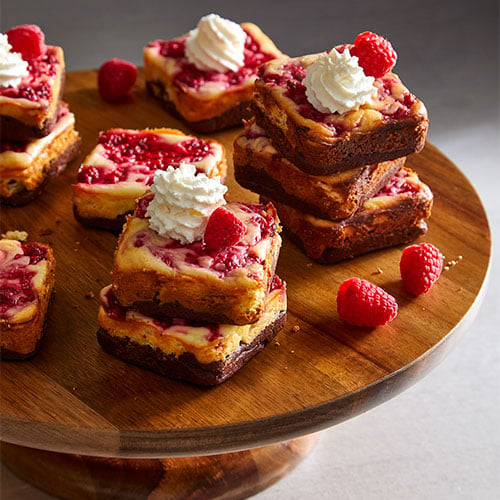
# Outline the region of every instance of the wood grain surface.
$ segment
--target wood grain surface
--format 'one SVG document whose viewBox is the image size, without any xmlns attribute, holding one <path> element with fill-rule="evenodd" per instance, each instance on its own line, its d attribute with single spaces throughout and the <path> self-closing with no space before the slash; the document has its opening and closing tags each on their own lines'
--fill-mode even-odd
<svg viewBox="0 0 500 500">
<path fill-rule="evenodd" d="M 73 219 L 71 193 L 79 162 L 94 147 L 99 131 L 112 127 L 137 128 L 167 126 L 188 130 L 146 95 L 141 78 L 129 103 L 113 104 L 102 102 L 96 90 L 96 71 L 68 73 L 65 97 L 76 117 L 77 128 L 83 137 L 81 154 L 60 177 L 52 180 L 42 197 L 25 207 L 1 209 L 1 230 L 26 229 L 33 240 L 52 243 L 57 261 L 56 292 L 48 312 L 45 342 L 40 353 L 30 361 L 1 363 L 1 437 L 2 441 L 47 450 L 105 456 L 146 458 L 203 454 L 244 449 L 289 439 L 334 425 L 387 400 L 415 382 L 436 365 L 467 328 L 479 306 L 490 261 L 490 231 L 480 199 L 459 169 L 429 143 L 423 152 L 408 159 L 408 163 L 434 191 L 435 203 L 428 234 L 420 239 L 438 245 L 448 261 L 463 256 L 457 265 L 445 271 L 431 293 L 414 299 L 402 289 L 399 273 L 400 247 L 384 250 L 335 265 L 323 266 L 312 262 L 285 237 L 277 272 L 288 283 L 289 315 L 287 326 L 267 348 L 231 379 L 217 388 L 202 388 L 174 381 L 124 363 L 104 353 L 96 342 L 98 293 L 108 283 L 116 238 L 108 232 L 83 228 Z M 351 275 L 369 279 L 396 297 L 400 308 L 398 317 L 389 325 L 375 329 L 350 328 L 338 319 L 335 304 L 338 285 Z M 230 200 L 255 200 L 257 196 L 237 186 L 232 175 L 232 142 L 239 129 L 215 135 L 225 145 L 229 166 L 228 184 Z"/>
</svg>

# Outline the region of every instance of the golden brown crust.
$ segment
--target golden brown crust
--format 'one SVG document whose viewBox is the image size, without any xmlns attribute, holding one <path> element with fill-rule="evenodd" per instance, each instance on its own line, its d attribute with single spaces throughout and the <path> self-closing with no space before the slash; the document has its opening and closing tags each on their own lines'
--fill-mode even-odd
<svg viewBox="0 0 500 500">
<path fill-rule="evenodd" d="M 2 140 L 25 140 L 31 138 L 38 138 L 49 134 L 56 122 L 59 104 L 64 88 L 65 70 L 64 53 L 62 48 L 57 46 L 49 46 L 48 50 L 52 51 L 58 60 L 57 70 L 52 89 L 52 96 L 48 103 L 30 102 L 20 99 L 0 97 L 0 135 Z"/>
<path fill-rule="evenodd" d="M 303 172 L 278 153 L 267 137 L 249 138 L 245 135 L 250 126 L 250 131 L 262 131 L 250 122 L 240 136 L 236 138 L 234 145 L 233 161 L 236 180 L 244 187 L 263 195 L 319 217 L 334 220 L 344 219 L 354 213 L 362 203 L 380 190 L 404 164 L 405 157 L 390 161 L 353 169 L 336 174 L 324 176 L 312 176 Z"/>
<path fill-rule="evenodd" d="M 183 89 L 174 83 L 175 73 L 166 70 L 163 58 L 157 56 L 150 47 L 145 47 L 144 52 L 144 68 L 145 80 L 152 93 L 163 100 L 171 102 L 178 112 L 187 123 L 205 121 L 219 116 L 232 109 L 239 109 L 241 103 L 247 103 L 252 99 L 254 84 L 254 79 L 250 79 L 244 84 L 240 86 L 235 86 L 209 96 Z M 280 57 L 282 54 L 269 37 L 262 32 L 254 23 L 242 23 L 241 26 L 257 41 L 264 51 Z M 239 123 L 246 116 L 242 115 L 230 123 L 225 123 L 223 128 Z"/>
<path fill-rule="evenodd" d="M 43 329 L 46 313 L 55 282 L 55 270 L 56 264 L 52 249 L 47 245 L 39 244 L 47 249 L 47 258 L 48 264 L 47 271 L 42 282 L 37 299 L 36 314 L 27 321 L 12 323 L 7 320 L 0 320 L 0 356 L 2 360 L 19 359 L 24 359 L 33 355 L 36 353 L 43 335 Z"/>
<path fill-rule="evenodd" d="M 423 150 L 429 121 L 425 118 L 391 121 L 368 131 L 362 131 L 343 134 L 332 141 L 325 137 L 320 140 L 309 133 L 310 129 L 294 120 L 292 116 L 282 109 L 274 99 L 273 95 L 266 86 L 257 81 L 253 104 L 257 123 L 265 130 L 278 150 L 296 166 L 311 175 L 327 175 L 354 168 L 399 158 Z"/>
</svg>

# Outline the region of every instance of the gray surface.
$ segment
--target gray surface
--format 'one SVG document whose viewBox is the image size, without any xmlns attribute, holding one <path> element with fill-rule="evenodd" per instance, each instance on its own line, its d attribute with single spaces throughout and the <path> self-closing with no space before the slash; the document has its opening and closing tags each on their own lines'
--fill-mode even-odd
<svg viewBox="0 0 500 500">
<path fill-rule="evenodd" d="M 171 37 L 191 29 L 202 15 L 213 12 L 238 21 L 250 20 L 260 25 L 284 52 L 295 55 L 322 50 L 336 44 L 352 40 L 358 32 L 368 29 L 381 33 L 391 40 L 399 55 L 396 70 L 405 82 L 427 105 L 431 119 L 429 139 L 457 164 L 476 187 L 485 205 L 496 242 L 500 233 L 500 202 L 498 66 L 498 3 L 494 1 L 395 1 L 377 2 L 354 0 L 347 2 L 321 1 L 297 2 L 273 1 L 230 2 L 100 1 L 73 2 L 60 0 L 48 2 L 1 0 L 1 26 L 3 30 L 16 24 L 31 22 L 40 24 L 47 34 L 47 42 L 64 46 L 68 70 L 96 67 L 111 57 L 121 57 L 140 64 L 142 47 L 151 39 Z M 441 365 L 415 386 L 393 400 L 363 415 L 324 432 L 314 452 L 298 469 L 276 485 L 256 497 L 260 499 L 340 498 L 345 499 L 491 499 L 500 497 L 499 460 L 500 437 L 498 423 L 500 414 L 499 367 L 500 282 L 499 253 L 495 247 L 489 288 L 482 309 L 466 337 Z M 9 491 L 9 498 L 46 498 L 2 469 L 2 491 Z"/>
</svg>

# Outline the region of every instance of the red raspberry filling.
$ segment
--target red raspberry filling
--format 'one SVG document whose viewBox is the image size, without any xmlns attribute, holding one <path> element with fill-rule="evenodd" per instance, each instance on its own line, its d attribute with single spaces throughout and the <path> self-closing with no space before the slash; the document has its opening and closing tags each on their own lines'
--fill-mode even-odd
<svg viewBox="0 0 500 500">
<path fill-rule="evenodd" d="M 52 95 L 51 81 L 56 74 L 59 62 L 52 48 L 48 46 L 47 52 L 40 57 L 29 61 L 28 66 L 29 75 L 23 78 L 19 86 L 15 87 L 8 87 L 0 88 L 0 96 L 12 98 L 22 98 L 30 101 L 37 102 L 50 99 Z"/>
<path fill-rule="evenodd" d="M 77 181 L 88 184 L 113 184 L 126 181 L 132 169 L 144 176 L 143 181 L 146 185 L 151 185 L 155 170 L 165 170 L 169 166 L 177 167 L 182 160 L 191 163 L 199 162 L 211 153 L 210 144 L 200 139 L 188 139 L 175 143 L 169 143 L 163 140 L 158 135 L 143 133 L 127 133 L 105 132 L 100 135 L 99 144 L 103 146 L 102 155 L 117 165 L 112 169 L 96 166 L 82 166 L 79 171 Z"/>
<path fill-rule="evenodd" d="M 209 268 L 224 275 L 235 269 L 245 267 L 255 262 L 262 264 L 262 261 L 255 256 L 249 254 L 249 245 L 243 240 L 230 247 L 221 249 L 210 249 L 202 240 L 190 244 L 184 245 L 178 241 L 171 239 L 166 240 L 162 246 L 149 244 L 147 233 L 140 232 L 135 235 L 134 246 L 139 247 L 146 246 L 153 255 L 170 267 L 177 268 L 177 262 L 180 258 L 186 264 L 196 267 L 206 267 L 205 257 L 211 257 Z M 259 204 L 239 204 L 239 208 L 251 215 L 246 226 L 257 226 L 260 230 L 255 239 L 251 244 L 254 245 L 268 237 L 273 237 L 277 229 L 276 221 L 272 215 L 265 210 L 266 206 Z M 146 218 L 146 209 L 154 195 L 149 194 L 138 201 L 134 216 L 141 218 Z M 180 249 L 184 250 L 181 252 L 175 252 Z"/>
<path fill-rule="evenodd" d="M 400 170 L 389 182 L 388 184 L 377 193 L 376 197 L 385 196 L 395 196 L 406 193 L 414 193 L 418 192 L 418 188 L 412 184 L 407 182 L 408 172 L 404 170 Z"/>
<path fill-rule="evenodd" d="M 199 70 L 185 58 L 185 39 L 180 39 L 168 41 L 160 41 L 153 42 L 148 46 L 159 46 L 160 55 L 179 60 L 180 70 L 175 74 L 174 81 L 181 87 L 186 87 L 197 90 L 207 82 L 219 82 L 223 88 L 229 88 L 233 86 L 241 85 L 245 80 L 257 73 L 257 67 L 261 64 L 267 61 L 275 58 L 275 56 L 262 51 L 257 41 L 247 32 L 247 37 L 244 50 L 244 66 L 235 71 L 228 71 L 223 73 Z"/>
<path fill-rule="evenodd" d="M 331 130 L 334 136 L 339 135 L 348 130 L 339 114 L 325 114 L 316 110 L 308 100 L 306 94 L 306 89 L 302 82 L 306 74 L 306 68 L 292 62 L 284 64 L 276 73 L 266 73 L 264 67 L 259 72 L 259 76 L 267 85 L 278 86 L 285 89 L 284 96 L 289 98 L 296 104 L 298 113 L 305 118 L 324 124 Z M 408 91 L 404 92 L 402 96 L 397 98 L 392 95 L 392 91 L 395 85 L 401 85 L 396 78 L 388 74 L 381 78 L 376 80 L 375 84 L 377 88 L 377 99 L 388 102 L 386 109 L 379 110 L 386 119 L 401 119 L 409 116 L 411 106 L 416 102 L 416 98 Z M 334 48 L 340 52 L 351 46 L 345 44 Z M 396 101 L 399 105 L 391 106 L 390 100 Z M 335 121 L 335 115 L 340 117 Z"/>
<path fill-rule="evenodd" d="M 0 253 L 0 319 L 7 319 L 12 316 L 12 309 L 18 310 L 31 303 L 35 300 L 35 294 L 33 287 L 32 280 L 36 273 L 32 270 L 28 269 L 26 265 L 22 265 L 15 262 L 28 255 L 29 259 L 29 265 L 34 265 L 42 260 L 47 258 L 47 249 L 34 243 L 28 243 L 20 245 L 23 252 L 16 255 L 5 267 L 1 261 L 5 258 L 4 253 Z"/>
</svg>

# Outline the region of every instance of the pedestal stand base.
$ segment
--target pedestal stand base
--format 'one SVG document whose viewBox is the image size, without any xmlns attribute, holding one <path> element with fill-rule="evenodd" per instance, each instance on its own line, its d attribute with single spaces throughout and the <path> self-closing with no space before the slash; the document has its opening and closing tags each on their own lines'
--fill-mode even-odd
<svg viewBox="0 0 500 500">
<path fill-rule="evenodd" d="M 276 482 L 294 469 L 310 452 L 319 437 L 318 433 L 285 442 L 245 451 L 198 457 L 157 459 L 134 459 L 106 458 L 50 452 L 5 443 L 1 443 L 1 458 L 5 465 L 25 481 L 57 497 L 68 499 L 136 499 L 140 498 L 157 499 L 242 499 L 258 493 Z"/>
</svg>

